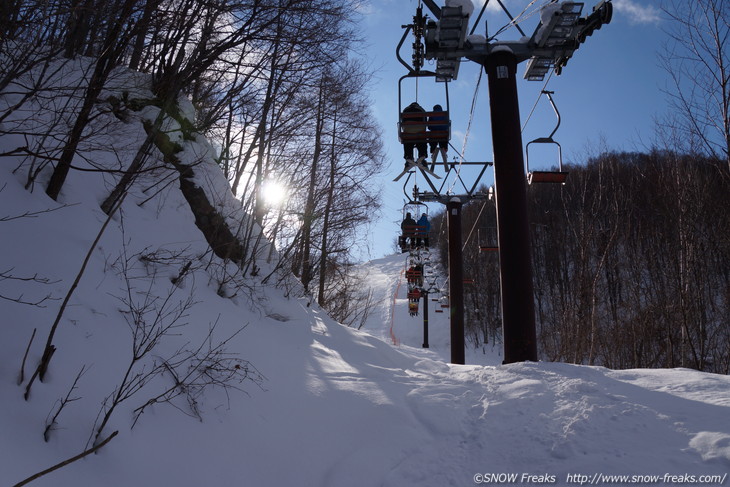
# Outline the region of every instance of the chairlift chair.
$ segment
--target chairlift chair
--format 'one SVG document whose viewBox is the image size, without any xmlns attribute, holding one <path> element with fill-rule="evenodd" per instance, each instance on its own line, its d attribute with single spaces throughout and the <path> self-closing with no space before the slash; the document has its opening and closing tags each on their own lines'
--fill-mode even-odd
<svg viewBox="0 0 730 487">
<path fill-rule="evenodd" d="M 477 229 L 477 239 L 479 243 L 479 252 L 496 252 L 500 249 L 496 244 L 486 243 L 481 243 L 486 240 L 487 242 L 496 241 L 496 227 L 488 227 L 484 229 L 485 235 L 483 237 L 481 228 Z M 494 238 L 485 234 L 495 234 Z M 493 232 L 489 232 L 486 230 L 492 230 L 493 228 Z"/>
<path fill-rule="evenodd" d="M 407 268 L 405 272 L 406 277 L 409 287 L 422 287 L 424 283 L 423 272 L 423 264 L 413 264 L 413 265 L 406 263 Z"/>
<path fill-rule="evenodd" d="M 422 235 L 421 227 L 417 225 L 407 225 L 402 228 L 402 232 L 398 240 L 398 244 L 401 250 L 404 252 L 410 248 L 415 248 L 418 241 L 422 240 L 423 236 Z M 425 213 L 428 218 L 428 207 L 425 203 L 417 201 L 410 201 L 403 206 L 402 215 L 402 222 L 406 220 L 406 215 L 410 214 L 412 219 L 417 222 L 421 215 Z"/>
<path fill-rule="evenodd" d="M 500 249 L 496 246 L 492 246 L 480 245 L 479 250 L 481 252 L 495 252 L 499 250 Z"/>
<path fill-rule="evenodd" d="M 404 143 L 431 143 L 448 142 L 450 138 L 451 121 L 449 115 L 449 106 L 448 83 L 444 83 L 445 91 L 446 109 L 441 111 L 404 112 L 402 98 L 402 81 L 407 78 L 431 77 L 436 76 L 436 72 L 420 71 L 407 74 L 400 78 L 398 90 L 398 105 L 399 111 L 398 132 L 399 142 Z"/>
<path fill-rule="evenodd" d="M 537 138 L 527 143 L 526 148 L 526 164 L 528 184 L 539 183 L 554 183 L 565 184 L 568 174 L 562 167 L 562 149 L 560 144 L 552 138 L 561 124 L 561 118 L 552 97 L 553 91 L 542 91 L 543 94 L 546 94 L 557 117 L 557 124 L 549 136 Z M 540 171 L 530 170 L 530 153 L 529 149 L 531 144 L 553 144 L 557 146 L 558 152 L 558 170 L 544 171 Z"/>
<path fill-rule="evenodd" d="M 401 77 L 398 84 L 398 100 L 399 120 L 398 125 L 399 139 L 400 143 L 418 143 L 447 142 L 450 138 L 449 99 L 448 92 L 448 81 L 455 76 L 455 72 L 450 75 L 432 71 L 422 70 L 424 58 L 424 46 L 422 41 L 427 21 L 427 17 L 423 15 L 420 4 L 414 17 L 414 23 L 407 27 L 396 49 L 396 56 L 400 63 L 407 68 L 408 73 Z M 402 85 L 405 78 L 415 78 L 417 84 L 419 77 L 434 77 L 437 82 L 444 82 L 446 111 L 425 111 L 421 113 L 403 113 Z M 401 56 L 400 51 L 412 30 L 416 40 L 412 44 L 414 50 L 412 54 L 412 65 L 408 64 Z M 433 127 L 440 127 L 445 125 L 446 129 L 428 130 Z M 432 118 L 438 119 L 431 122 Z"/>
<path fill-rule="evenodd" d="M 422 296 L 422 295 L 419 289 L 415 288 L 407 293 L 407 297 L 409 300 L 419 302 Z"/>
</svg>

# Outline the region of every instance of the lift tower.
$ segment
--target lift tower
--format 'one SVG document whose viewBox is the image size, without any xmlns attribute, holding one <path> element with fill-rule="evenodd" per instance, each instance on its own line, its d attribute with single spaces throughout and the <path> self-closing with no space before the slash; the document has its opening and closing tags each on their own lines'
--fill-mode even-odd
<svg viewBox="0 0 730 487">
<path fill-rule="evenodd" d="M 524 77 L 529 80 L 541 81 L 551 68 L 559 75 L 577 49 L 593 32 L 611 21 L 612 5 L 609 0 L 601 0 L 587 17 L 581 17 L 584 2 L 556 1 L 547 4 L 541 11 L 541 20 L 531 37 L 527 37 L 516 22 L 512 21 L 524 38 L 518 41 L 497 41 L 487 36 L 466 36 L 468 18 L 462 14 L 461 1 L 447 0 L 447 6 L 439 7 L 431 0 L 422 0 L 437 20 L 426 20 L 424 32 L 425 58 L 436 60 L 436 73 L 447 79 L 455 79 L 461 60 L 465 58 L 481 65 L 488 73 L 496 193 L 504 351 L 504 363 L 537 360 L 533 283 L 526 191 L 527 182 L 523 156 L 516 77 L 518 64 L 527 61 Z"/>
</svg>

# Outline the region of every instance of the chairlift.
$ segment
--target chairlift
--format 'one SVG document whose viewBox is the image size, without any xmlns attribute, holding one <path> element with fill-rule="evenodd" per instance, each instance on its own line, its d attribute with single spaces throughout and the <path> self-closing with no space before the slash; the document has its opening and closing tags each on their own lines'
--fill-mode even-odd
<svg viewBox="0 0 730 487">
<path fill-rule="evenodd" d="M 407 293 L 407 298 L 412 301 L 419 301 L 422 295 L 419 289 L 415 289 Z"/>
<path fill-rule="evenodd" d="M 423 264 L 417 263 L 407 263 L 406 266 L 407 267 L 405 273 L 406 277 L 409 287 L 423 287 L 424 282 L 423 273 L 424 268 Z"/>
<path fill-rule="evenodd" d="M 415 288 L 408 291 L 407 295 L 408 301 L 408 308 L 410 316 L 417 316 L 418 314 L 419 304 L 422 294 L 419 288 Z"/>
<path fill-rule="evenodd" d="M 541 137 L 528 142 L 526 146 L 526 163 L 528 184 L 539 183 L 554 183 L 565 184 L 568 174 L 562 167 L 562 149 L 560 144 L 552 138 L 559 128 L 561 121 L 560 114 L 552 97 L 555 92 L 543 90 L 542 94 L 546 94 L 557 117 L 557 124 L 548 137 Z M 531 144 L 552 144 L 557 146 L 558 154 L 558 170 L 546 171 L 538 171 L 530 170 L 530 154 L 529 149 Z"/>
<path fill-rule="evenodd" d="M 398 109 L 399 113 L 398 126 L 399 141 L 404 144 L 427 144 L 448 142 L 450 138 L 450 128 L 448 82 L 451 77 L 442 73 L 424 70 L 421 69 L 423 65 L 423 44 L 422 39 L 427 18 L 422 13 L 422 7 L 418 7 L 413 25 L 408 26 L 396 50 L 397 59 L 407 68 L 408 73 L 401 77 L 398 84 Z M 414 78 L 417 84 L 420 77 L 434 77 L 437 82 L 443 82 L 445 93 L 445 109 L 437 110 L 410 111 L 403 106 L 403 91 L 402 86 L 405 79 Z M 412 66 L 405 62 L 399 52 L 412 29 L 416 40 L 413 44 Z M 443 103 L 434 103 L 434 107 L 439 106 L 443 107 Z"/>
<path fill-rule="evenodd" d="M 479 243 L 479 252 L 497 252 L 500 248 L 495 244 L 490 243 L 494 240 L 496 243 L 496 227 L 485 227 L 484 230 L 484 234 L 490 234 L 482 236 L 482 228 L 477 229 L 477 239 Z M 494 230 L 492 231 L 486 231 L 488 230 Z M 494 237 L 490 236 L 494 234 Z"/>
<path fill-rule="evenodd" d="M 398 130 L 399 142 L 414 144 L 432 144 L 447 143 L 450 139 L 451 122 L 449 114 L 450 107 L 448 89 L 448 83 L 444 82 L 445 92 L 445 110 L 442 103 L 434 103 L 434 107 L 442 107 L 441 110 L 428 110 L 422 107 L 422 111 L 412 107 L 412 103 L 405 107 L 403 106 L 402 83 L 405 78 L 434 77 L 436 73 L 425 71 L 408 73 L 399 79 L 398 100 L 399 113 Z"/>
<path fill-rule="evenodd" d="M 398 245 L 402 252 L 408 251 L 409 249 L 414 250 L 426 245 L 428 237 L 426 229 L 418 225 L 417 223 L 421 216 L 425 214 L 428 220 L 428 207 L 425 203 L 417 201 L 410 201 L 403 206 L 402 214 L 401 233 L 398 240 Z M 405 224 L 409 215 L 414 223 Z"/>
</svg>

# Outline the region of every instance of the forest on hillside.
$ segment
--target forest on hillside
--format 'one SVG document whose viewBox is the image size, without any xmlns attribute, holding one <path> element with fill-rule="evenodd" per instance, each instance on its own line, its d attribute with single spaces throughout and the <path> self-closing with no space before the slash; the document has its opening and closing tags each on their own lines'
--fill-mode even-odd
<svg viewBox="0 0 730 487">
<path fill-rule="evenodd" d="M 570 165 L 567 185 L 530 185 L 528 193 L 529 201 L 538 347 L 541 359 L 619 368 L 652 367 L 687 367 L 726 374 L 730 372 L 730 294 L 730 172 L 723 160 L 656 151 L 649 153 L 605 153 L 581 165 Z M 500 340 L 501 327 L 498 253 L 479 249 L 496 245 L 496 209 L 493 199 L 465 204 L 463 215 L 464 275 L 475 283 L 465 286 L 466 330 L 468 341 L 474 345 Z M 432 229 L 439 242 L 443 262 L 447 262 L 446 223 L 442 214 L 434 218 Z"/>
<path fill-rule="evenodd" d="M 99 205 L 110 216 L 140 176 L 163 166 L 176 168 L 179 178 L 165 179 L 144 190 L 151 194 L 179 183 L 214 253 L 239 265 L 243 275 L 258 275 L 263 259 L 298 277 L 305 291 L 343 322 L 362 307 L 352 305 L 352 289 L 344 262 L 351 262 L 358 251 L 355 235 L 377 214 L 379 190 L 367 180 L 384 166 L 384 155 L 379 130 L 371 114 L 368 87 L 370 71 L 357 51 L 361 46 L 357 33 L 357 1 L 345 0 L 11 0 L 0 4 L 0 135 L 19 142 L 0 156 L 0 160 L 11 160 L 29 190 L 40 188 L 54 199 L 62 201 L 65 180 L 70 171 L 105 171 L 110 187 Z M 216 146 L 217 160 L 246 214 L 254 216 L 233 229 L 223 228 L 226 215 L 215 215 L 216 204 L 194 194 L 195 163 L 181 163 L 175 156 L 177 148 L 166 131 L 171 121 L 191 141 L 200 133 Z M 110 170 L 97 167 L 89 155 L 104 145 L 103 138 L 116 123 L 138 121 L 146 106 L 163 110 L 153 123 L 144 123 L 147 136 L 129 144 L 129 154 L 118 154 L 118 166 Z M 123 86 L 121 97 L 106 89 L 133 80 L 129 73 L 141 73 L 135 86 Z M 182 113 L 178 102 L 181 96 L 193 104 L 195 114 Z M 277 243 L 278 256 L 266 249 L 263 237 Z M 286 193 L 284 201 L 270 201 L 270 192 Z M 43 123 L 28 123 L 29 116 Z"/>
<path fill-rule="evenodd" d="M 707 0 L 684 2 L 672 0 L 662 3 L 665 41 L 655 60 L 667 74 L 661 89 L 667 98 L 666 113 L 657 114 L 655 139 L 641 153 L 616 152 L 606 148 L 598 155 L 576 161 L 568 167 L 570 174 L 566 185 L 530 185 L 528 192 L 538 347 L 541 359 L 600 365 L 613 368 L 682 366 L 726 374 L 730 372 L 730 209 L 730 48 L 730 3 Z M 498 253 L 478 251 L 480 246 L 497 246 L 495 202 L 471 201 L 464 207 L 462 227 L 465 246 L 464 275 L 475 282 L 465 288 L 467 340 L 474 345 L 500 341 L 501 328 Z M 436 218 L 432 230 L 443 235 L 446 228 L 443 215 Z M 440 241 L 442 258 L 446 251 L 443 236 Z"/>
</svg>

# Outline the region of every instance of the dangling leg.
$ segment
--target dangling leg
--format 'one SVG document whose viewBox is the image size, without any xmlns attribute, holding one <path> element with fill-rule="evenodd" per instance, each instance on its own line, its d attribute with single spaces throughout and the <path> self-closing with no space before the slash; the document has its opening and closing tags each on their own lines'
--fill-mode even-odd
<svg viewBox="0 0 730 487">
<path fill-rule="evenodd" d="M 419 158 L 418 157 L 417 163 L 421 163 L 426 159 L 427 155 L 427 146 L 426 142 L 420 142 L 416 144 L 417 149 Z"/>
<path fill-rule="evenodd" d="M 402 145 L 404 146 L 404 150 L 405 168 L 408 168 L 409 164 L 413 163 L 413 152 L 414 146 L 415 144 L 411 142 L 406 142 Z"/>
</svg>

